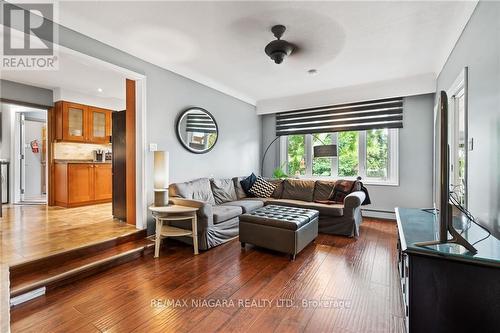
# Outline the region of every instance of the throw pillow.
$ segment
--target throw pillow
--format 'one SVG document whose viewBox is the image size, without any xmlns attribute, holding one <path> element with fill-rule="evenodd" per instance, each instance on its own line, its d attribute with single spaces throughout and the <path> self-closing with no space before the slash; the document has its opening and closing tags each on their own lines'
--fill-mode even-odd
<svg viewBox="0 0 500 333">
<path fill-rule="evenodd" d="M 214 198 L 217 205 L 227 202 L 236 201 L 237 198 L 232 179 L 211 179 L 211 186 Z"/>
<path fill-rule="evenodd" d="M 273 184 L 267 181 L 263 178 L 259 176 L 256 180 L 255 182 L 250 189 L 249 192 L 253 194 L 254 196 L 262 198 L 267 198 L 271 196 L 276 188 L 276 185 Z"/>
<path fill-rule="evenodd" d="M 240 181 L 241 186 L 246 194 L 248 195 L 246 196 L 252 196 L 252 195 L 249 191 L 255 182 L 257 178 L 253 172 L 251 175 L 244 179 Z"/>
<path fill-rule="evenodd" d="M 335 184 L 335 185 L 329 198 L 328 199 L 329 201 L 333 201 L 339 203 L 343 203 L 346 196 L 352 192 L 359 189 L 359 181 L 357 180 L 338 180 Z"/>
</svg>

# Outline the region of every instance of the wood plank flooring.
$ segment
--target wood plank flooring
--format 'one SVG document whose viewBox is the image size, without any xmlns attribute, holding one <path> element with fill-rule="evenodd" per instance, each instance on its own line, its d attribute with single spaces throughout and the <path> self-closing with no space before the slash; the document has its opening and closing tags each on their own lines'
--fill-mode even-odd
<svg viewBox="0 0 500 333">
<path fill-rule="evenodd" d="M 43 205 L 9 205 L 3 207 L 3 216 L 0 220 L 1 242 L 0 261 L 10 266 L 44 257 L 86 245 L 100 242 L 112 238 L 126 235 L 137 231 L 135 227 L 113 219 L 111 204 L 95 205 L 68 209 L 57 207 L 50 207 Z"/>
<path fill-rule="evenodd" d="M 242 250 L 237 239 L 193 257 L 191 246 L 168 240 L 159 260 L 149 255 L 94 276 L 50 291 L 47 295 L 14 308 L 11 312 L 11 330 L 15 332 L 257 332 L 405 332 L 396 263 L 396 223 L 365 218 L 359 240 L 322 234 L 298 255 L 296 261 L 290 261 L 285 255 L 249 246 Z"/>
</svg>

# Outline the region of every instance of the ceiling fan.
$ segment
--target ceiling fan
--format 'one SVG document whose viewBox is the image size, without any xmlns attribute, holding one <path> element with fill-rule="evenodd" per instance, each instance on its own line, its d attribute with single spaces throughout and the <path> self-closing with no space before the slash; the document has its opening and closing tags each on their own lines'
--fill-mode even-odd
<svg viewBox="0 0 500 333">
<path fill-rule="evenodd" d="M 286 27 L 283 25 L 276 25 L 271 28 L 271 31 L 277 39 L 270 42 L 265 48 L 265 53 L 277 64 L 281 64 L 286 57 L 290 55 L 296 49 L 295 45 L 285 40 L 282 40 L 281 38 L 286 30 Z"/>
</svg>

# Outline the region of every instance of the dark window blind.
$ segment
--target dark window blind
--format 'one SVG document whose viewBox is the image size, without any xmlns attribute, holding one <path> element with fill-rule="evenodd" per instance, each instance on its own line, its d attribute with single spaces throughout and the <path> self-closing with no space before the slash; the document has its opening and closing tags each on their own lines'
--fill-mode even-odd
<svg viewBox="0 0 500 333">
<path fill-rule="evenodd" d="M 212 118 L 208 115 L 204 113 L 188 113 L 187 117 L 186 131 L 189 132 L 212 133 L 217 132 L 215 123 Z"/>
<path fill-rule="evenodd" d="M 385 128 L 403 128 L 403 98 L 391 98 L 369 101 L 329 106 L 302 109 L 278 113 L 276 120 L 276 135 L 280 136 L 298 134 L 304 134 L 349 131 L 356 131 Z"/>
</svg>

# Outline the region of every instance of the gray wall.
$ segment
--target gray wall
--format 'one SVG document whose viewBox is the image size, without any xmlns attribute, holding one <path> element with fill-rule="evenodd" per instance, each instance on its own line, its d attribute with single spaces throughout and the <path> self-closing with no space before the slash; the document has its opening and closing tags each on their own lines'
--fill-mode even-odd
<svg viewBox="0 0 500 333">
<path fill-rule="evenodd" d="M 469 192 L 469 209 L 476 218 L 498 236 L 500 236 L 500 224 L 499 220 L 500 202 L 500 156 L 499 152 L 500 132 L 500 2 L 486 2 L 480 1 L 473 14 L 440 74 L 437 81 L 437 91 L 449 89 L 463 68 L 467 66 L 469 70 L 468 85 L 468 124 L 469 138 L 474 138 L 474 150 L 469 152 L 468 178 Z"/>
<path fill-rule="evenodd" d="M 14 100 L 16 101 L 36 104 L 44 106 L 53 106 L 53 94 L 52 90 L 37 87 L 23 84 L 15 82 L 4 80 L 0 80 L 0 97 L 4 99 Z"/>
<path fill-rule="evenodd" d="M 399 186 L 367 185 L 373 204 L 365 208 L 388 211 L 394 211 L 394 207 L 432 207 L 432 180 L 433 118 L 434 94 L 426 94 L 417 96 L 405 97 L 403 113 L 405 127 L 399 130 Z"/>
<path fill-rule="evenodd" d="M 248 174 L 258 169 L 261 139 L 260 120 L 256 113 L 255 107 L 225 94 L 147 62 L 62 26 L 59 29 L 59 44 L 77 51 L 145 75 L 147 79 L 146 143 L 157 143 L 160 150 L 170 151 L 170 183 L 202 177 L 229 177 Z M 182 110 L 191 106 L 198 106 L 204 108 L 214 115 L 219 127 L 220 136 L 216 146 L 207 154 L 198 155 L 186 151 L 177 140 L 174 128 L 176 117 Z M 153 199 L 152 153 L 147 153 L 145 164 L 145 172 L 148 177 L 147 192 L 147 200 L 150 204 Z M 151 230 L 152 220 L 149 216 L 147 228 Z"/>
<path fill-rule="evenodd" d="M 404 117 L 404 128 L 399 130 L 399 186 L 367 185 L 371 198 L 372 204 L 365 207 L 365 215 L 394 217 L 394 214 L 382 214 L 368 210 L 379 210 L 393 213 L 395 207 L 432 207 L 432 159 L 433 137 L 433 117 L 434 93 L 414 96 L 405 97 L 403 113 Z M 275 126 L 275 115 L 264 115 L 263 120 L 263 149 L 274 139 Z M 266 157 L 264 171 L 265 176 L 271 176 L 273 169 L 279 165 L 279 144 L 277 141 L 269 151 Z"/>
</svg>

